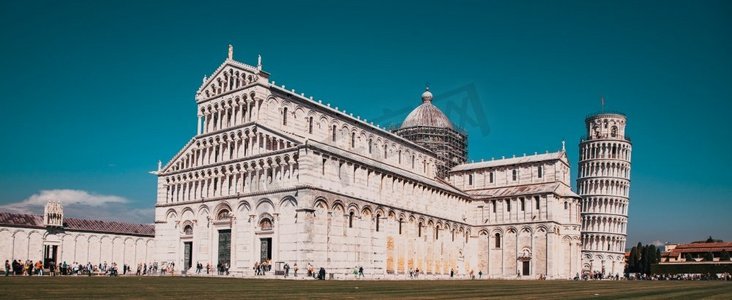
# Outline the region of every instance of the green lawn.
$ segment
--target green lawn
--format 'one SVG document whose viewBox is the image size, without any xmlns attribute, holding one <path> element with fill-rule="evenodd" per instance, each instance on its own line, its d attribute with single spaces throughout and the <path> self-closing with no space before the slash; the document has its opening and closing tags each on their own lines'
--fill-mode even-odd
<svg viewBox="0 0 732 300">
<path fill-rule="evenodd" d="M 722 299 L 732 299 L 732 282 L 680 281 L 595 281 L 585 282 L 563 281 L 438 280 L 390 281 L 326 281 L 304 280 L 270 280 L 219 278 L 150 277 L 71 277 L 0 277 L 0 298 L 6 299 L 29 298 L 38 299 L 89 298 L 149 298 L 252 299 L 312 298 L 317 299 L 383 298 L 418 299 L 449 298 L 454 299 L 479 298 L 578 299 L 606 299 L 629 298 L 664 299 L 674 298 L 683 299 L 713 298 Z"/>
</svg>

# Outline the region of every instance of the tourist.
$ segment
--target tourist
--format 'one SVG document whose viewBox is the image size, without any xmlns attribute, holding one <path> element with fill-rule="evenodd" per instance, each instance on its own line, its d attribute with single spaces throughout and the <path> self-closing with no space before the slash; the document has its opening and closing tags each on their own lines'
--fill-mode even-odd
<svg viewBox="0 0 732 300">
<path fill-rule="evenodd" d="M 9 260 L 6 260 L 5 263 L 5 275 L 6 277 L 9 276 L 10 271 L 12 266 L 11 265 L 9 262 Z"/>
<path fill-rule="evenodd" d="M 326 272 L 324 268 L 325 267 L 321 267 L 318 273 L 318 279 L 321 280 L 325 280 Z"/>
<path fill-rule="evenodd" d="M 451 268 L 450 273 L 450 278 L 453 278 L 454 276 L 454 270 L 455 269 Z"/>
<path fill-rule="evenodd" d="M 307 269 L 307 273 L 308 277 L 314 277 L 313 271 L 313 266 L 309 263 L 308 262 Z"/>
<path fill-rule="evenodd" d="M 365 277 L 364 272 L 363 266 L 360 266 L 358 272 L 359 277 Z"/>
<path fill-rule="evenodd" d="M 482 279 L 482 270 L 480 270 L 478 274 L 479 274 L 479 279 Z"/>
<path fill-rule="evenodd" d="M 287 278 L 289 274 L 289 272 L 290 266 L 286 263 L 285 262 L 283 269 L 284 267 L 284 278 Z"/>
<path fill-rule="evenodd" d="M 297 277 L 298 267 L 296 261 L 293 266 L 294 268 L 293 267 L 294 273 L 294 277 Z"/>
</svg>

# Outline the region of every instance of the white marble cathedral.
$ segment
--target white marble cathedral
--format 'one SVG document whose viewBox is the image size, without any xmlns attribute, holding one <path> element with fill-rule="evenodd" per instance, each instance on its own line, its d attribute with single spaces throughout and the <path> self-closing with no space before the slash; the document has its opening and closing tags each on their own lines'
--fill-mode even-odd
<svg viewBox="0 0 732 300">
<path fill-rule="evenodd" d="M 428 89 L 422 96 L 422 102 L 396 132 L 388 131 L 351 114 L 276 85 L 262 68 L 261 58 L 256 67 L 236 61 L 230 47 L 228 57 L 197 90 L 198 132 L 169 162 L 157 171 L 158 187 L 155 221 L 155 242 L 158 261 L 171 261 L 186 268 L 197 263 L 228 263 L 233 274 L 252 275 L 254 262 L 271 260 L 275 270 L 283 261 L 304 271 L 306 266 L 323 267 L 336 278 L 350 277 L 354 266 L 363 266 L 366 274 L 373 278 L 401 278 L 416 268 L 427 277 L 447 277 L 453 269 L 459 276 L 482 271 L 484 278 L 570 278 L 581 272 L 580 197 L 570 189 L 570 165 L 565 151 L 474 163 L 465 163 L 467 136 L 454 129 L 445 115 L 431 103 L 432 95 Z M 418 128 L 425 128 L 424 134 L 437 132 L 446 137 L 449 147 L 422 143 Z"/>
</svg>

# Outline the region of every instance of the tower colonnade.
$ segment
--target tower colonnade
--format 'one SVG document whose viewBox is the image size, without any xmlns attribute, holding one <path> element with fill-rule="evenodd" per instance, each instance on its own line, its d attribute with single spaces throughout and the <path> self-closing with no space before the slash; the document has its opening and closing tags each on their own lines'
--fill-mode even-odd
<svg viewBox="0 0 732 300">
<path fill-rule="evenodd" d="M 626 116 L 618 113 L 598 113 L 585 118 L 587 135 L 582 137 L 579 145 L 580 157 L 578 168 L 577 190 L 582 199 L 582 268 L 585 274 L 599 272 L 609 276 L 623 272 L 624 264 L 622 260 L 625 251 L 627 231 L 632 146 L 630 138 L 625 135 Z"/>
</svg>

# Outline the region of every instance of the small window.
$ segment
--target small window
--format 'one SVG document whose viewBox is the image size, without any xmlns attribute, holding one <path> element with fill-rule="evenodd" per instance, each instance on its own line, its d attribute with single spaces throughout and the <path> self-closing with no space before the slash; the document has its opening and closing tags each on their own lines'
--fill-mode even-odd
<svg viewBox="0 0 732 300">
<path fill-rule="evenodd" d="M 371 154 L 372 152 L 372 141 L 373 140 L 369 139 L 368 144 L 368 153 Z"/>
<path fill-rule="evenodd" d="M 380 226 L 380 216 L 381 218 L 380 214 L 377 214 L 376 217 L 376 221 L 375 219 L 376 225 L 375 223 L 376 227 L 376 232 L 379 232 Z"/>
<path fill-rule="evenodd" d="M 308 122 L 308 130 L 309 134 L 312 134 L 313 132 L 313 117 L 309 117 Z"/>
<path fill-rule="evenodd" d="M 435 240 L 438 240 L 439 238 L 439 231 L 440 229 L 438 225 L 436 228 L 435 226 Z"/>
<path fill-rule="evenodd" d="M 534 197 L 535 201 L 535 206 L 536 210 L 539 210 L 540 208 L 540 197 L 538 196 L 536 196 Z"/>
<path fill-rule="evenodd" d="M 332 128 L 332 141 L 335 142 L 336 140 L 336 125 L 333 125 Z"/>
<path fill-rule="evenodd" d="M 286 126 L 287 124 L 287 107 L 283 108 L 283 125 Z"/>
<path fill-rule="evenodd" d="M 568 204 L 565 200 L 564 205 L 564 209 L 567 210 L 568 208 Z"/>
<path fill-rule="evenodd" d="M 401 150 L 399 150 L 398 153 L 398 163 L 400 164 L 402 163 L 401 156 Z"/>
<path fill-rule="evenodd" d="M 525 211 L 525 199 L 523 198 L 520 199 L 521 207 L 521 211 Z"/>
<path fill-rule="evenodd" d="M 353 224 L 354 212 L 350 212 L 349 215 L 349 228 L 352 228 L 353 226 Z"/>
<path fill-rule="evenodd" d="M 489 174 L 489 182 L 492 183 L 494 182 L 494 173 L 492 170 Z"/>
<path fill-rule="evenodd" d="M 468 176 L 468 185 L 473 185 L 473 176 L 474 175 L 470 174 Z"/>
<path fill-rule="evenodd" d="M 420 223 L 422 222 L 418 223 L 418 237 L 421 237 L 421 233 L 422 223 Z"/>
<path fill-rule="evenodd" d="M 186 225 L 184 228 L 184 234 L 187 235 L 192 235 L 193 233 L 193 229 L 191 225 Z"/>
<path fill-rule="evenodd" d="M 512 169 L 512 180 L 515 181 L 517 180 L 518 171 L 514 169 L 513 171 Z"/>
<path fill-rule="evenodd" d="M 402 233 L 402 228 L 403 220 L 404 219 L 400 218 L 398 224 L 399 222 L 398 230 L 400 236 Z"/>
<path fill-rule="evenodd" d="M 386 145 L 384 145 L 384 159 L 388 158 L 387 157 L 387 154 L 388 146 Z"/>
<path fill-rule="evenodd" d="M 352 133 L 351 138 L 351 147 L 354 148 L 355 146 L 355 133 L 356 132 Z"/>
<path fill-rule="evenodd" d="M 543 166 L 538 166 L 537 170 L 538 176 L 538 178 L 542 178 L 543 176 Z"/>
<path fill-rule="evenodd" d="M 613 126 L 611 129 L 611 137 L 616 137 L 617 135 L 617 126 Z"/>
<path fill-rule="evenodd" d="M 499 233 L 496 233 L 495 236 L 495 248 L 501 248 L 501 237 Z"/>
<path fill-rule="evenodd" d="M 507 207 L 507 211 L 510 212 L 511 210 L 511 202 L 510 200 L 506 200 Z"/>
<path fill-rule="evenodd" d="M 493 213 L 496 213 L 497 211 L 497 205 L 496 200 L 492 200 L 492 207 Z"/>
</svg>

